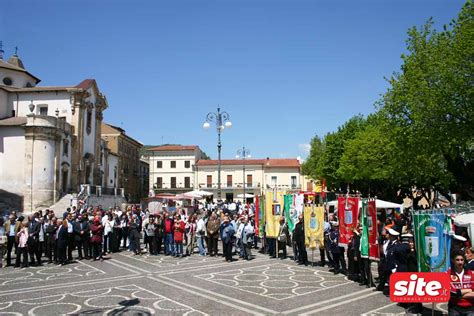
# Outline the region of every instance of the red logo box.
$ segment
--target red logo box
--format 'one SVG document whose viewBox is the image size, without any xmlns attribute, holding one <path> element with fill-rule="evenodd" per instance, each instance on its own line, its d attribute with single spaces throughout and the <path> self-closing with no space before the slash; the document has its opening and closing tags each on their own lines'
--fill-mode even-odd
<svg viewBox="0 0 474 316">
<path fill-rule="evenodd" d="M 447 302 L 450 298 L 450 278 L 448 273 L 436 272 L 398 272 L 391 275 L 390 280 L 390 298 L 392 302 L 415 303 L 430 303 Z"/>
</svg>

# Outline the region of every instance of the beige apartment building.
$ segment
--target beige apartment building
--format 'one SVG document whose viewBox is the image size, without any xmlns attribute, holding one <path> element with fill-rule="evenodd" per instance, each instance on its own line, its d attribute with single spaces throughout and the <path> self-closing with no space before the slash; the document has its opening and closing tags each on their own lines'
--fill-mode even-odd
<svg viewBox="0 0 474 316">
<path fill-rule="evenodd" d="M 130 202 L 137 202 L 144 197 L 141 188 L 140 158 L 139 153 L 143 145 L 141 143 L 127 135 L 123 129 L 106 123 L 102 123 L 102 138 L 107 142 L 107 148 L 118 157 L 117 187 L 124 188 L 126 199 Z"/>
<path fill-rule="evenodd" d="M 194 189 L 194 166 L 201 158 L 203 154 L 201 150 L 198 146 L 194 145 L 185 146 L 181 145 L 164 145 L 147 149 L 147 153 L 144 157 L 149 164 L 149 187 L 154 189 L 155 194 L 166 193 L 170 193 L 175 194 L 190 191 Z"/>
<path fill-rule="evenodd" d="M 297 159 L 275 159 L 268 158 L 264 159 L 247 159 L 221 160 L 221 199 L 228 200 L 242 200 L 239 196 L 243 196 L 244 190 L 244 178 L 245 180 L 245 190 L 246 194 L 258 195 L 263 193 L 268 190 L 273 190 L 300 191 L 302 188 L 301 162 Z M 196 164 L 195 173 L 195 187 L 200 190 L 206 190 L 214 193 L 214 198 L 217 198 L 218 186 L 218 160 L 201 160 Z"/>
</svg>

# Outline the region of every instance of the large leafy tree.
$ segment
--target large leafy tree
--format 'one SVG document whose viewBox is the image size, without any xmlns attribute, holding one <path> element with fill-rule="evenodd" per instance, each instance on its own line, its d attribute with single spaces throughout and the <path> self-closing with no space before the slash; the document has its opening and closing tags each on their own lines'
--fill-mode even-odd
<svg viewBox="0 0 474 316">
<path fill-rule="evenodd" d="M 392 137 L 404 150 L 404 154 L 393 161 L 395 170 L 399 171 L 400 179 L 404 184 L 417 184 L 423 186 L 432 186 L 438 189 L 450 189 L 462 193 L 466 197 L 473 198 L 474 160 L 474 106 L 473 102 L 474 56 L 474 19 L 472 2 L 468 1 L 456 19 L 440 33 L 433 28 L 433 20 L 428 21 L 423 27 L 410 29 L 408 33 L 407 47 L 408 53 L 402 56 L 403 62 L 401 72 L 393 75 L 390 79 L 391 87 L 381 100 L 379 107 L 380 113 L 390 121 L 393 127 Z"/>
<path fill-rule="evenodd" d="M 420 28 L 411 28 L 408 32 L 407 53 L 402 55 L 403 63 L 399 72 L 394 73 L 389 79 L 390 86 L 376 106 L 378 111 L 365 120 L 360 116 L 353 117 L 335 132 L 327 134 L 322 140 L 314 137 L 309 160 L 302 170 L 315 178 L 325 178 L 332 187 L 340 187 L 349 182 L 357 189 L 366 191 L 369 186 L 394 190 L 397 187 L 409 188 L 413 186 L 461 193 L 464 198 L 474 199 L 474 105 L 473 101 L 474 65 L 474 7 L 471 1 L 467 1 L 458 17 L 440 32 L 435 31 L 432 19 Z"/>
</svg>

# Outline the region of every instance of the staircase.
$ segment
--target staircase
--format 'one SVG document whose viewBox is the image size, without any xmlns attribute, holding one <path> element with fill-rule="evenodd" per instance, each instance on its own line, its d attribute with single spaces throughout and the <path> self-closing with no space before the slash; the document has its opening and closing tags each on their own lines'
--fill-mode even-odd
<svg viewBox="0 0 474 316">
<path fill-rule="evenodd" d="M 49 207 L 50 210 L 54 210 L 56 214 L 56 215 L 61 214 L 66 211 L 68 207 L 71 207 L 71 203 L 73 199 L 75 196 L 71 194 L 66 194 L 53 205 Z"/>
</svg>

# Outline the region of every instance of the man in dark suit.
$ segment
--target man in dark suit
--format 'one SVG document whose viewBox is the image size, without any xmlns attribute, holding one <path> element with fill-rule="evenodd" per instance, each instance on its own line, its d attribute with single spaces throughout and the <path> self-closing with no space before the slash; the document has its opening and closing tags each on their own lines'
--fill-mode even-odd
<svg viewBox="0 0 474 316">
<path fill-rule="evenodd" d="M 304 219 L 302 214 L 298 216 L 298 220 L 297 224 L 296 224 L 293 232 L 294 236 L 293 237 L 296 244 L 299 256 L 298 264 L 302 264 L 307 265 L 308 263 L 306 248 L 305 241 L 304 220 Z"/>
<path fill-rule="evenodd" d="M 38 220 L 38 213 L 29 216 L 29 220 L 28 229 L 29 235 L 27 243 L 28 244 L 30 259 L 30 265 L 42 265 L 41 260 L 41 249 L 39 243 L 39 234 L 41 229 L 41 225 Z M 34 261 L 36 256 L 36 262 Z"/>
<path fill-rule="evenodd" d="M 399 232 L 398 232 L 390 227 L 387 231 L 389 235 L 389 239 L 384 246 L 385 261 L 383 275 L 380 276 L 380 283 L 378 289 L 383 291 L 385 295 L 388 295 L 388 284 L 391 274 L 397 271 L 397 255 L 399 243 Z"/>
<path fill-rule="evenodd" d="M 55 257 L 57 260 L 57 254 L 55 251 L 56 232 L 57 228 L 56 223 L 51 219 L 47 218 L 46 217 L 44 226 L 45 236 L 45 246 L 46 250 L 45 252 L 46 256 L 48 259 L 48 263 L 52 263 L 53 261 L 53 252 L 55 253 Z"/>
<path fill-rule="evenodd" d="M 56 235 L 56 248 L 58 255 L 58 264 L 65 265 L 66 263 L 66 253 L 67 245 L 69 240 L 68 231 L 68 224 L 67 220 L 58 220 L 58 227 Z"/>
<path fill-rule="evenodd" d="M 83 218 L 80 214 L 77 219 L 73 224 L 73 229 L 78 252 L 78 259 L 80 260 L 84 259 L 83 252 L 83 248 L 86 259 L 89 259 L 89 245 L 90 231 L 90 227 L 87 218 Z"/>
<path fill-rule="evenodd" d="M 466 262 L 466 266 L 469 270 L 474 271 L 474 247 L 466 247 L 465 252 Z"/>
</svg>

